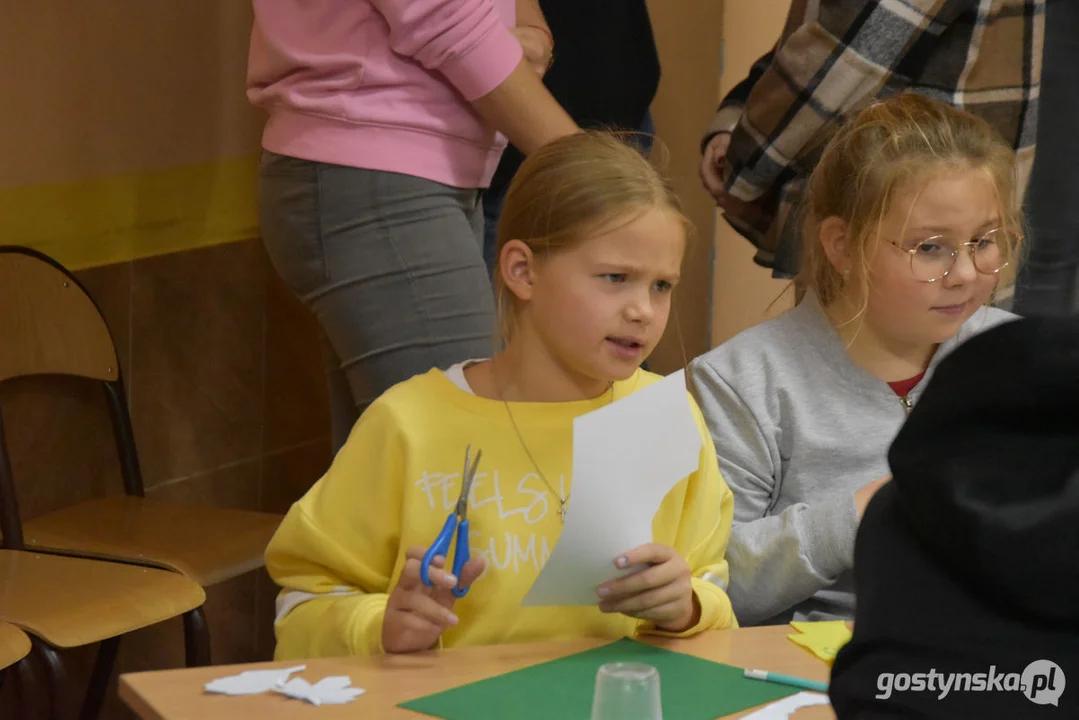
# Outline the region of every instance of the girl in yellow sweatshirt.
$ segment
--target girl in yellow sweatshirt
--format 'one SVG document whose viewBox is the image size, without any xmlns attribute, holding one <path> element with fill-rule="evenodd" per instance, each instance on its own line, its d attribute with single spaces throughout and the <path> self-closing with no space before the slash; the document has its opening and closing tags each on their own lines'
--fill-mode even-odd
<svg viewBox="0 0 1079 720">
<path fill-rule="evenodd" d="M 639 368 L 664 333 L 685 250 L 688 225 L 672 190 L 646 159 L 614 136 L 585 131 L 556 141 L 529 156 L 511 183 L 499 229 L 499 261 L 496 278 L 504 348 L 491 359 L 477 359 L 443 371 L 435 369 L 392 387 L 363 413 L 326 475 L 290 510 L 266 551 L 267 570 L 280 587 L 275 625 L 278 659 L 423 650 L 430 648 L 590 636 L 614 638 L 642 633 L 682 636 L 736 624 L 725 590 L 729 571 L 724 557 L 732 520 L 733 498 L 719 473 L 712 441 L 694 404 L 702 446 L 697 470 L 676 484 L 653 517 L 653 541 L 610 560 L 617 567 L 646 567 L 598 587 L 595 607 L 521 607 L 521 603 L 556 544 L 573 497 L 572 438 L 574 418 L 612 403 L 660 379 Z M 467 501 L 472 558 L 455 578 L 437 558 L 427 587 L 420 578 L 420 561 L 459 498 L 463 450 L 470 445 L 484 453 Z M 451 590 L 470 588 L 459 600 Z"/>
</svg>

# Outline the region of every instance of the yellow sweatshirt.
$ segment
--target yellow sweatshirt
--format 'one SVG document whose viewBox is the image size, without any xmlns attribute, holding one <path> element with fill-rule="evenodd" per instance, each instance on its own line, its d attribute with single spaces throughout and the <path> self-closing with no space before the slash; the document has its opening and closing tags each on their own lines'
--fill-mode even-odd
<svg viewBox="0 0 1079 720">
<path fill-rule="evenodd" d="M 485 557 L 487 568 L 453 609 L 460 621 L 441 636 L 442 647 L 537 641 L 583 636 L 616 638 L 641 633 L 662 634 L 651 623 L 589 607 L 521 607 L 521 603 L 556 544 L 562 527 L 558 498 L 549 491 L 524 450 L 502 402 L 481 398 L 458 387 L 441 371 L 435 369 L 391 388 L 365 411 L 327 473 L 290 510 L 266 550 L 266 566 L 273 580 L 283 588 L 277 600 L 276 659 L 382 653 L 381 628 L 389 592 L 396 586 L 409 546 L 431 546 L 457 500 L 466 445 L 484 453 L 471 491 L 468 513 L 472 554 Z M 728 569 L 725 554 L 732 521 L 733 497 L 720 474 L 712 441 L 692 397 L 691 401 L 703 443 L 698 470 L 675 485 L 653 519 L 653 541 L 675 547 L 689 563 L 702 612 L 699 624 L 681 635 L 736 625 L 727 593 Z M 612 402 L 610 392 L 597 399 L 562 403 L 509 403 L 514 419 L 538 467 L 559 493 L 567 493 L 572 508 L 572 419 Z M 613 388 L 615 400 L 657 381 L 660 377 L 640 370 Z"/>
</svg>

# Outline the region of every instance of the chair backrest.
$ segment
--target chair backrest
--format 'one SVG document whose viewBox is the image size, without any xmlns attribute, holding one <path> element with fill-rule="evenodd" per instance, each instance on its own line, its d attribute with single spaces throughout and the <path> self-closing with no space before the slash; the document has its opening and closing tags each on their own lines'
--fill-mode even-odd
<svg viewBox="0 0 1079 720">
<path fill-rule="evenodd" d="M 41 254 L 25 248 L 0 247 L 0 383 L 13 378 L 43 374 L 72 375 L 112 382 L 119 378 L 119 367 L 115 348 L 110 331 L 95 303 L 77 280 L 58 264 Z"/>
<path fill-rule="evenodd" d="M 103 386 L 118 452 L 125 493 L 142 497 L 144 490 L 114 341 L 102 314 L 90 296 L 74 276 L 54 260 L 34 250 L 13 246 L 0 246 L 0 382 L 33 375 L 69 375 L 100 382 Z M 3 548 L 20 550 L 23 546 L 22 529 L 3 425 L 3 416 L 0 412 L 0 531 L 3 535 Z"/>
</svg>

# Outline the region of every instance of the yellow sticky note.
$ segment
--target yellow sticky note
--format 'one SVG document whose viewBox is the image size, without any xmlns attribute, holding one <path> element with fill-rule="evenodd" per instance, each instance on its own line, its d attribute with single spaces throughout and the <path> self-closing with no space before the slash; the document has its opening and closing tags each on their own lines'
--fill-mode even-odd
<svg viewBox="0 0 1079 720">
<path fill-rule="evenodd" d="M 851 639 L 852 634 L 844 621 L 824 621 L 822 622 L 791 622 L 790 625 L 799 632 L 787 636 L 790 640 L 804 647 L 829 665 L 833 664 L 838 650 Z"/>
</svg>

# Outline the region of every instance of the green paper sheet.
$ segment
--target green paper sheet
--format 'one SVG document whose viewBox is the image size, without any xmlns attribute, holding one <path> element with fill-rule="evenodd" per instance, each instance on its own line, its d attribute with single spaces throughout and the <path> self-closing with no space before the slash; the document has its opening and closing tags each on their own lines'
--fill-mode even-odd
<svg viewBox="0 0 1079 720">
<path fill-rule="evenodd" d="M 614 662 L 639 662 L 654 666 L 659 670 L 663 715 L 668 720 L 711 720 L 792 695 L 799 689 L 744 677 L 742 669 L 659 648 L 627 638 L 597 648 L 402 703 L 400 707 L 448 720 L 586 720 L 590 718 L 596 672 L 602 664 Z"/>
</svg>

